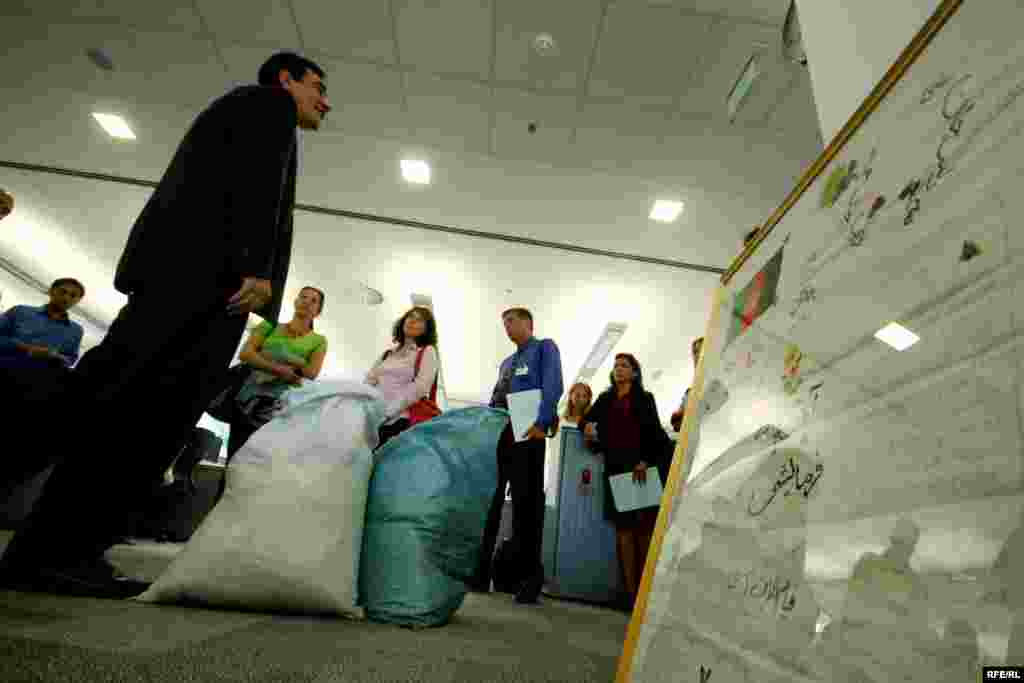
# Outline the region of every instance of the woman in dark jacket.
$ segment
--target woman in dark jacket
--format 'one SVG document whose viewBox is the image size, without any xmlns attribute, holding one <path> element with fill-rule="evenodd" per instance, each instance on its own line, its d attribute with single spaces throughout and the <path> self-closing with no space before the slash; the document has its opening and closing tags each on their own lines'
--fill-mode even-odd
<svg viewBox="0 0 1024 683">
<path fill-rule="evenodd" d="M 649 468 L 653 474 L 664 468 L 672 444 L 660 422 L 654 397 L 644 389 L 640 364 L 631 354 L 616 354 L 609 388 L 603 392 L 580 423 L 587 442 L 593 450 L 603 453 L 605 461 L 605 517 L 616 525 L 618 555 L 624 586 L 632 598 L 636 598 L 645 565 L 647 550 L 650 543 L 658 513 L 658 507 L 622 512 L 616 510 L 607 477 L 632 472 L 634 481 L 641 483 L 646 482 Z"/>
</svg>

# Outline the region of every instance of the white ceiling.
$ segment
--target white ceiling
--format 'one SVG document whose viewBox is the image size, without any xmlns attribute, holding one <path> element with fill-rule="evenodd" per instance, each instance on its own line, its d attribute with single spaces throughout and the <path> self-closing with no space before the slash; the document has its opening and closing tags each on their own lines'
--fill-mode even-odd
<svg viewBox="0 0 1024 683">
<path fill-rule="evenodd" d="M 533 0 L 164 0 L 5 0 L 0 15 L 7 40 L 0 64 L 10 77 L 0 84 L 4 138 L 0 159 L 157 181 L 190 121 L 209 101 L 236 83 L 253 82 L 258 65 L 277 48 L 299 49 L 325 67 L 334 110 L 321 132 L 303 135 L 303 165 L 297 194 L 302 203 L 724 268 L 737 252 L 742 234 L 767 217 L 822 147 L 807 73 L 778 56 L 787 0 L 560 0 L 556 3 Z M 537 313 L 539 334 L 553 336 L 563 346 L 566 380 L 571 379 L 607 321 L 625 321 L 631 326 L 619 348 L 635 352 L 647 369 L 664 371 L 658 402 L 667 410 L 690 380 L 688 340 L 703 332 L 714 275 L 300 212 L 290 288 L 318 283 L 329 295 L 322 327 L 332 341 L 334 373 L 363 368 L 387 340 L 388 321 L 402 312 L 413 290 L 433 294 L 444 343 L 446 383 L 452 396 L 474 397 L 489 393 L 497 361 L 510 350 L 496 317 L 504 305 L 525 303 Z M 18 209 L 0 234 L 3 255 L 38 276 L 88 273 L 90 293 L 83 307 L 98 318 L 112 319 L 121 300 L 109 284 L 125 235 L 149 191 L 127 185 L 0 169 L 0 183 L 18 194 Z M 733 125 L 725 118 L 725 97 L 747 59 L 757 51 L 764 73 Z M 386 304 L 374 310 L 333 303 L 330 296 L 355 277 L 384 292 Z M 398 159 L 413 153 L 431 161 L 435 179 L 430 187 L 407 187 L 398 176 Z M 135 142 L 114 142 L 88 116 L 99 108 L 124 115 L 139 136 Z M 679 222 L 666 226 L 646 219 L 651 204 L 658 197 L 681 199 L 687 206 Z M 541 31 L 553 34 L 559 50 L 544 59 L 531 50 L 531 39 Z M 84 55 L 94 46 L 108 50 L 117 69 L 100 72 Z"/>
</svg>

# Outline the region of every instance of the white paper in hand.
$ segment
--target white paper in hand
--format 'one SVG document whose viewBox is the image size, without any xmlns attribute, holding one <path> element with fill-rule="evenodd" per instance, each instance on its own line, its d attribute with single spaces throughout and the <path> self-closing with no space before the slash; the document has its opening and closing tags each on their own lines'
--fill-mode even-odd
<svg viewBox="0 0 1024 683">
<path fill-rule="evenodd" d="M 663 488 L 658 470 L 654 467 L 648 467 L 647 472 L 646 483 L 642 484 L 633 481 L 633 472 L 608 477 L 616 509 L 621 512 L 656 506 L 660 504 Z"/>
<path fill-rule="evenodd" d="M 533 389 L 507 394 L 508 403 L 514 437 L 516 442 L 520 442 L 526 440 L 526 434 L 533 425 L 537 422 L 541 399 L 541 389 Z"/>
</svg>

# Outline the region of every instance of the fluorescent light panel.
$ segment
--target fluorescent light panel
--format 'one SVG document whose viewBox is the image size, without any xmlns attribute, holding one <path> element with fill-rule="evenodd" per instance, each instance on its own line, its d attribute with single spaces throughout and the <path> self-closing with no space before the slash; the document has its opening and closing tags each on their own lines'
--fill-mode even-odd
<svg viewBox="0 0 1024 683">
<path fill-rule="evenodd" d="M 740 76 L 734 84 L 727 97 L 727 111 L 730 122 L 734 120 L 737 112 L 742 103 L 749 93 L 755 81 L 761 73 L 756 56 L 752 56 L 746 64 Z"/>
<path fill-rule="evenodd" d="M 431 170 L 429 164 L 421 160 L 403 159 L 400 163 L 402 175 L 407 182 L 417 184 L 429 184 L 431 179 Z"/>
<path fill-rule="evenodd" d="M 596 370 L 601 367 L 614 347 L 625 333 L 627 327 L 626 323 L 609 323 L 581 368 L 580 376 L 591 377 Z"/>
<path fill-rule="evenodd" d="M 652 208 L 649 217 L 653 220 L 668 223 L 675 221 L 683 211 L 684 206 L 683 202 L 667 200 L 656 200 Z"/>
<path fill-rule="evenodd" d="M 123 118 L 117 115 L 111 114 L 94 112 L 93 117 L 104 129 L 110 135 L 115 138 L 124 139 L 136 139 L 135 135 Z"/>
<path fill-rule="evenodd" d="M 898 351 L 901 351 L 911 347 L 919 341 L 920 337 L 908 329 L 897 323 L 892 322 L 876 332 L 875 337 Z"/>
</svg>

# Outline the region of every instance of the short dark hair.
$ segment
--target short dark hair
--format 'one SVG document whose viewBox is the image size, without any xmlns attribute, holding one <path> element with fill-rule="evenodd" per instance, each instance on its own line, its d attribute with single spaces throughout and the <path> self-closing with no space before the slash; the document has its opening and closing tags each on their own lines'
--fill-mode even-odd
<svg viewBox="0 0 1024 683">
<path fill-rule="evenodd" d="M 321 78 L 325 78 L 325 73 L 321 67 L 312 61 L 291 52 L 279 52 L 270 57 L 260 68 L 258 72 L 258 84 L 266 86 L 275 86 L 279 84 L 278 75 L 281 70 L 287 70 L 293 79 L 300 80 L 304 78 L 307 71 L 312 71 Z"/>
<path fill-rule="evenodd" d="M 52 283 L 50 287 L 50 291 L 59 287 L 66 285 L 71 285 L 77 287 L 81 293 L 83 298 L 85 294 L 85 287 L 81 282 L 73 278 L 59 278 Z"/>
<path fill-rule="evenodd" d="M 410 309 L 397 320 L 393 327 L 392 334 L 393 340 L 400 346 L 405 343 L 404 323 L 408 316 L 415 312 L 423 317 L 425 324 L 424 333 L 413 340 L 418 347 L 432 346 L 436 346 L 438 342 L 438 337 L 435 319 L 430 309 L 422 306 L 415 306 Z"/>
<path fill-rule="evenodd" d="M 514 307 L 506 310 L 502 313 L 502 319 L 504 319 L 506 315 L 513 314 L 518 318 L 528 320 L 532 325 L 533 321 L 532 313 L 528 309 L 521 307 Z"/>
</svg>

